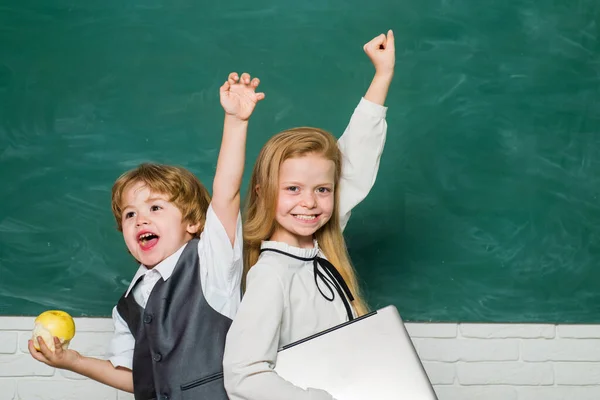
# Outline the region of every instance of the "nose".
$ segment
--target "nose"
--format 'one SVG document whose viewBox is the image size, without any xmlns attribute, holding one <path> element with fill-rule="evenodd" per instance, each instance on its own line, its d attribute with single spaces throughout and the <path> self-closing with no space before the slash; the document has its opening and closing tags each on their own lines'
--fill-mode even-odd
<svg viewBox="0 0 600 400">
<path fill-rule="evenodd" d="M 150 222 L 149 221 L 146 215 L 139 213 L 138 213 L 136 217 L 136 226 L 139 227 L 143 225 L 146 225 Z"/>
<path fill-rule="evenodd" d="M 314 192 L 305 192 L 305 193 L 302 199 L 302 206 L 311 209 L 316 207 L 317 205 L 317 201 L 316 196 Z"/>
</svg>

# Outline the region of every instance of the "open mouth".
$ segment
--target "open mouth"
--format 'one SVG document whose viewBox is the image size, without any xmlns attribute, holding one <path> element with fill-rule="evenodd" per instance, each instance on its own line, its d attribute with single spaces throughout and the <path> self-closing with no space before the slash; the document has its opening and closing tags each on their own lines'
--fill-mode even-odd
<svg viewBox="0 0 600 400">
<path fill-rule="evenodd" d="M 143 250 L 148 250 L 153 247 L 155 246 L 159 239 L 159 236 L 151 232 L 143 232 L 138 235 L 138 242 Z"/>
<path fill-rule="evenodd" d="M 320 214 L 315 215 L 299 214 L 292 214 L 292 215 L 294 218 L 303 222 L 312 222 L 316 220 L 317 220 L 320 215 Z"/>
</svg>

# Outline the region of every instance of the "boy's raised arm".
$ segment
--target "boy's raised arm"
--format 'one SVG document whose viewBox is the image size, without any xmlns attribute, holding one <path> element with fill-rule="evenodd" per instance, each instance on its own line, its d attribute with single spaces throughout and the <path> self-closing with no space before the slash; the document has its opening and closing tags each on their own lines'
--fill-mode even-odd
<svg viewBox="0 0 600 400">
<path fill-rule="evenodd" d="M 225 229 L 232 244 L 235 238 L 236 226 L 240 208 L 240 190 L 242 179 L 245 159 L 246 137 L 249 119 L 257 103 L 265 97 L 264 93 L 256 93 L 256 89 L 259 84 L 259 78 L 251 79 L 249 74 L 243 73 L 240 78 L 236 72 L 229 74 L 228 80 L 220 87 L 220 100 L 225 112 L 225 116 L 223 134 L 213 186 L 212 206 L 221 223 Z"/>
</svg>

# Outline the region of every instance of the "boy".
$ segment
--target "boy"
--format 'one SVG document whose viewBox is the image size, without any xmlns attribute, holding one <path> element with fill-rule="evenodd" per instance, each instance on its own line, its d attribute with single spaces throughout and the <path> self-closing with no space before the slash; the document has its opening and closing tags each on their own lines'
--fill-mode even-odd
<svg viewBox="0 0 600 400">
<path fill-rule="evenodd" d="M 136 400 L 198 398 L 227 399 L 222 380 L 222 360 L 225 336 L 240 302 L 240 285 L 242 270 L 242 242 L 240 208 L 240 192 L 248 121 L 258 101 L 264 99 L 264 94 L 254 92 L 260 81 L 245 73 L 240 77 L 232 72 L 220 91 L 221 103 L 225 111 L 223 137 L 214 180 L 212 202 L 207 191 L 193 174 L 183 168 L 153 164 L 144 164 L 122 175 L 113 185 L 112 210 L 129 251 L 141 264 L 128 289 L 113 310 L 115 333 L 110 345 L 108 361 L 85 357 L 73 350 L 63 350 L 59 345 L 53 354 L 39 337 L 40 351 L 36 351 L 31 340 L 28 349 L 34 358 L 51 366 L 73 371 L 118 389 L 134 393 Z"/>
</svg>

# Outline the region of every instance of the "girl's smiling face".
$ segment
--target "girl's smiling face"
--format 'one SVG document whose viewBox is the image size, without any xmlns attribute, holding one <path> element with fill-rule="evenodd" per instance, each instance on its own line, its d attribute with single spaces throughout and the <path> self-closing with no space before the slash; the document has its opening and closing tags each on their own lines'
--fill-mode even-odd
<svg viewBox="0 0 600 400">
<path fill-rule="evenodd" d="M 284 242 L 292 246 L 308 248 L 313 247 L 313 234 L 330 220 L 334 207 L 335 163 L 318 154 L 311 153 L 304 156 L 286 159 L 281 165 L 279 172 L 279 182 L 277 204 L 275 217 L 278 225 L 270 240 Z"/>
</svg>

